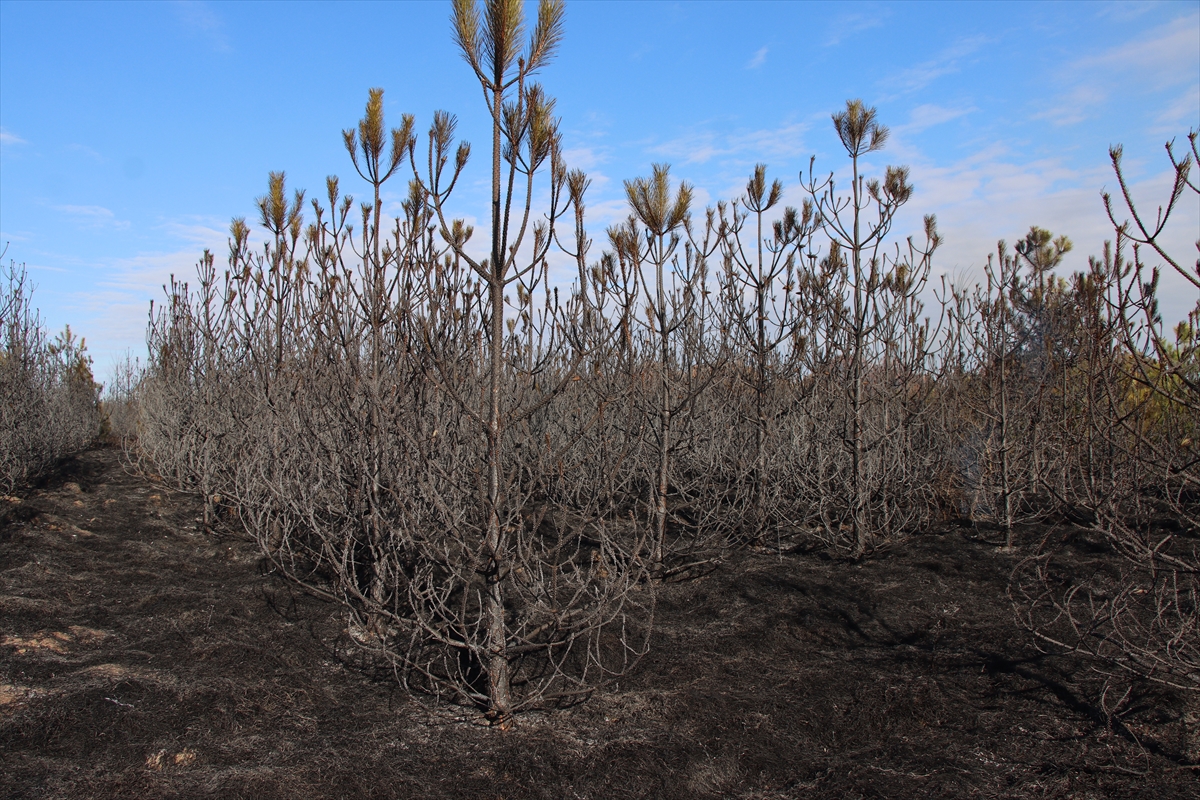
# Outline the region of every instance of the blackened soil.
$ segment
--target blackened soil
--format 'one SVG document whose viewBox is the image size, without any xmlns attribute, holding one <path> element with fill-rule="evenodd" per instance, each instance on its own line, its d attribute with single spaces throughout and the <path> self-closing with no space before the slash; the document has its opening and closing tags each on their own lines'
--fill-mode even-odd
<svg viewBox="0 0 1200 800">
<path fill-rule="evenodd" d="M 1016 558 L 959 531 L 922 537 L 859 565 L 808 555 L 741 554 L 707 577 L 660 588 L 654 648 L 633 673 L 584 704 L 551 714 L 526 715 L 512 731 L 488 730 L 427 709 L 385 681 L 372 679 L 337 656 L 344 626 L 337 607 L 291 591 L 279 578 L 262 574 L 251 545 L 201 533 L 195 500 L 125 471 L 115 450 L 94 450 L 80 456 L 28 497 L 0 499 L 0 797 L 101 798 L 868 798 L 1195 798 L 1200 796 L 1196 704 L 1178 695 L 1137 684 L 1115 721 L 1101 711 L 1102 680 L 1083 659 L 1041 656 L 1015 624 L 1005 589 Z"/>
</svg>

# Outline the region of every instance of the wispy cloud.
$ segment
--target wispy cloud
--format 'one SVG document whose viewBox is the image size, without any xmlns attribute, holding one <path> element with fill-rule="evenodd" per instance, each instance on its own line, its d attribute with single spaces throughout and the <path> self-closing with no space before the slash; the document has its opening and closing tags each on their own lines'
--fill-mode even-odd
<svg viewBox="0 0 1200 800">
<path fill-rule="evenodd" d="M 179 21 L 190 31 L 207 41 L 213 49 L 222 52 L 232 50 L 224 21 L 209 3 L 198 0 L 176 0 L 173 4 Z"/>
<path fill-rule="evenodd" d="M 1151 0 L 1111 0 L 1100 5 L 1099 16 L 1106 17 L 1120 21 L 1128 21 L 1142 16 L 1158 7 L 1161 7 L 1162 3 Z"/>
<path fill-rule="evenodd" d="M 582 145 L 567 148 L 562 153 L 562 158 L 569 169 L 580 169 L 587 173 L 590 184 L 590 191 L 602 190 L 611 180 L 605 173 L 600 170 L 600 166 L 609 161 L 608 148 L 599 148 Z"/>
<path fill-rule="evenodd" d="M 1185 86 L 1184 98 L 1168 108 L 1168 115 L 1176 115 L 1170 121 L 1194 119 L 1200 106 L 1196 77 L 1200 72 L 1200 14 L 1193 13 L 1153 29 L 1144 35 L 1096 54 L 1076 59 L 1063 66 L 1056 79 L 1064 88 L 1049 101 L 1049 105 L 1033 115 L 1035 119 L 1045 119 L 1059 126 L 1079 123 L 1098 115 L 1112 102 L 1148 92 L 1168 91 L 1180 86 Z"/>
<path fill-rule="evenodd" d="M 897 94 L 906 94 L 921 90 L 939 78 L 959 71 L 963 60 L 975 53 L 990 41 L 989 37 L 975 36 L 959 40 L 943 50 L 933 58 L 904 69 L 885 79 L 880 84 L 884 89 Z"/>
<path fill-rule="evenodd" d="M 105 228 L 128 229 L 130 224 L 128 221 L 118 219 L 113 211 L 102 206 L 90 205 L 58 205 L 52 207 L 56 210 L 73 217 L 81 226 L 91 228 Z"/>
<path fill-rule="evenodd" d="M 608 160 L 607 152 L 598 148 L 581 145 L 570 147 L 562 151 L 562 158 L 569 168 L 590 171 Z"/>
<path fill-rule="evenodd" d="M 1116 71 L 1137 71 L 1139 79 L 1149 80 L 1159 89 L 1188 82 L 1196 76 L 1194 71 L 1184 72 L 1191 67 L 1195 67 L 1200 59 L 1200 40 L 1196 35 L 1200 27 L 1200 14 L 1194 13 L 1154 29 L 1147 37 L 1120 45 L 1097 55 L 1080 58 L 1069 65 L 1068 70 L 1081 75 L 1095 74 L 1097 70 L 1110 74 Z"/>
<path fill-rule="evenodd" d="M 163 286 L 168 285 L 172 276 L 183 281 L 193 280 L 199 255 L 193 248 L 186 248 L 175 252 L 142 254 L 114 261 L 107 271 L 109 277 L 98 284 L 108 289 L 119 291 L 137 298 L 141 302 L 161 296 Z"/>
<path fill-rule="evenodd" d="M 599 249 L 607 247 L 607 243 L 604 239 L 604 229 L 626 218 L 630 212 L 627 200 L 622 197 L 604 200 L 587 206 L 588 224 L 594 242 L 600 242 Z M 592 249 L 596 249 L 595 243 Z"/>
<path fill-rule="evenodd" d="M 173 277 L 182 281 L 194 281 L 196 266 L 203 248 L 211 249 L 220 258 L 226 243 L 226 233 L 210 220 L 187 219 L 165 223 L 159 227 L 185 245 L 171 252 L 149 252 L 126 258 L 113 259 L 88 267 L 105 276 L 86 291 L 75 293 L 67 303 L 79 310 L 80 330 L 88 330 L 90 341 L 103 343 L 101 349 L 92 352 L 100 364 L 119 357 L 128 349 L 135 354 L 144 353 L 145 332 L 150 300 L 163 300 L 163 288 Z"/>
<path fill-rule="evenodd" d="M 207 248 L 214 251 L 224 246 L 227 242 L 227 231 L 218 221 L 211 219 L 203 219 L 197 218 L 183 221 L 174 221 L 165 223 L 159 227 L 176 239 L 194 246 L 200 250 Z"/>
<path fill-rule="evenodd" d="M 1044 119 L 1057 126 L 1072 125 L 1086 120 L 1095 108 L 1101 106 L 1108 98 L 1108 91 L 1101 85 L 1093 84 L 1077 85 L 1070 90 L 1057 96 L 1051 106 L 1031 115 L 1031 119 Z"/>
<path fill-rule="evenodd" d="M 1023 161 L 1002 145 L 988 145 L 955 162 L 939 164 L 914 158 L 911 168 L 916 195 L 912 204 L 903 210 L 895 230 L 901 235 L 920 230 L 921 214 L 935 213 L 945 242 L 935 259 L 935 272 L 953 275 L 960 282 L 972 283 L 982 278 L 981 268 L 998 239 L 1016 240 L 1033 224 L 1070 237 L 1076 245 L 1059 273 L 1086 269 L 1088 256 L 1100 254 L 1104 241 L 1114 239 L 1114 232 L 1104 212 L 1099 194 L 1107 187 L 1111 190 L 1115 181 L 1109 166 L 1101 164 L 1079 170 L 1058 157 Z M 1182 204 L 1164 236 L 1168 251 L 1183 254 L 1195 251 L 1195 232 L 1200 226 L 1200 203 Z M 1182 278 L 1164 273 L 1161 299 L 1164 318 L 1181 319 L 1195 303 L 1195 293 L 1182 284 Z M 1170 170 L 1151 174 L 1131 185 L 1134 197 L 1150 208 L 1170 195 Z"/>
<path fill-rule="evenodd" d="M 866 11 L 844 14 L 836 18 L 829 24 L 824 41 L 825 46 L 834 46 L 857 33 L 882 26 L 886 17 L 890 14 L 888 10 L 880 8 Z"/>
<path fill-rule="evenodd" d="M 809 122 L 794 122 L 776 128 L 726 133 L 708 131 L 691 134 L 648 147 L 646 152 L 685 163 L 706 163 L 714 158 L 753 153 L 755 158 L 772 157 L 793 157 L 807 153 L 809 149 L 803 137 L 810 127 Z"/>
<path fill-rule="evenodd" d="M 88 157 L 97 162 L 103 162 L 105 159 L 98 151 L 88 146 L 76 143 L 67 145 L 67 149 L 74 152 L 80 153 Z"/>
<path fill-rule="evenodd" d="M 912 109 L 909 122 L 892 127 L 895 133 L 917 133 L 927 129 L 962 117 L 976 110 L 972 107 L 962 108 L 947 108 L 932 104 L 924 104 Z"/>
<path fill-rule="evenodd" d="M 28 231 L 8 231 L 0 230 L 0 252 L 4 251 L 9 242 L 22 242 L 33 241 L 34 235 Z"/>
<path fill-rule="evenodd" d="M 1154 132 L 1176 134 L 1181 127 L 1186 127 L 1189 123 L 1194 126 L 1200 115 L 1200 81 L 1187 87 L 1177 95 L 1176 99 L 1165 107 L 1156 119 L 1162 125 Z"/>
<path fill-rule="evenodd" d="M 9 145 L 22 144 L 27 143 L 26 140 L 7 130 L 0 128 L 0 144 Z"/>
<path fill-rule="evenodd" d="M 766 46 L 761 47 L 747 63 L 745 69 L 755 69 L 761 67 L 766 61 L 769 50 L 770 49 Z"/>
</svg>

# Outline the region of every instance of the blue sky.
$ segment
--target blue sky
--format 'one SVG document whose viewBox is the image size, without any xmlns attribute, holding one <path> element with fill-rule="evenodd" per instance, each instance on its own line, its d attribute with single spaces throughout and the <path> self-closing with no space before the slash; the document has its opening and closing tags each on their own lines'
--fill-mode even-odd
<svg viewBox="0 0 1200 800">
<path fill-rule="evenodd" d="M 575 2 L 567 4 L 566 37 L 557 59 L 539 77 L 557 99 L 568 162 L 590 172 L 589 229 L 595 238 L 625 214 L 622 180 L 649 174 L 653 162 L 670 162 L 673 176 L 695 183 L 702 203 L 736 196 L 759 160 L 787 185 L 786 200 L 799 203 L 798 173 L 815 154 L 818 173 L 846 167 L 829 116 L 853 96 L 875 106 L 893 134 L 887 150 L 871 156 L 870 170 L 907 163 L 917 190 L 897 233 L 919 233 L 921 214 L 937 213 L 945 242 L 934 272 L 971 282 L 998 238 L 1018 239 L 1033 223 L 1069 235 L 1077 245 L 1066 268 L 1081 269 L 1112 234 L 1100 204 L 1099 191 L 1116 187 L 1106 159 L 1109 144 L 1124 143 L 1129 174 L 1149 210 L 1165 197 L 1165 141 L 1200 126 L 1200 2 L 983 3 Z M 326 174 L 340 174 L 344 190 L 362 194 L 339 135 L 361 117 L 369 87 L 383 87 L 390 124 L 412 112 L 423 131 L 437 108 L 453 112 L 476 149 L 457 203 L 463 216 L 485 217 L 489 132 L 478 85 L 450 41 L 448 3 L 1 2 L 0 6 L 0 244 L 10 242 L 6 258 L 27 264 L 44 317 L 53 330 L 67 323 L 87 338 L 101 376 L 125 348 L 141 354 L 147 307 L 171 273 L 187 277 L 204 246 L 223 256 L 230 217 L 256 218 L 253 199 L 264 192 L 269 170 L 286 170 L 289 185 L 320 196 Z M 1192 196 L 1170 232 L 1173 249 L 1190 263 L 1200 231 L 1200 204 Z M 1165 294 L 1165 316 L 1179 319 L 1196 301 L 1195 291 L 1173 281 Z M 397 180 L 389 200 L 395 209 L 406 188 Z"/>
</svg>

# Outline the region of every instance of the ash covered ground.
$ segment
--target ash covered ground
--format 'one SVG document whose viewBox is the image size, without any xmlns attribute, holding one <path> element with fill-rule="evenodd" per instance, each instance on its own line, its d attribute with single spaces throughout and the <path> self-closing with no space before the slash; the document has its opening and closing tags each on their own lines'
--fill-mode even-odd
<svg viewBox="0 0 1200 800">
<path fill-rule="evenodd" d="M 386 674 L 363 665 L 345 638 L 344 615 L 333 605 L 300 593 L 265 569 L 251 542 L 201 532 L 198 501 L 125 468 L 119 450 L 100 448 L 69 460 L 38 489 L 0 502 L 0 797 L 9 798 L 1044 798 L 1200 798 L 1200 702 L 1142 682 L 1109 687 L 1110 697 L 1131 690 L 1117 717 L 1105 715 L 1104 678 L 1081 656 L 1042 654 L 1015 622 L 1005 588 L 1017 560 L 1048 531 L 1024 529 L 1018 553 L 1005 554 L 969 528 L 934 531 L 858 564 L 810 553 L 739 552 L 708 576 L 658 588 L 653 649 L 629 675 L 572 709 L 525 715 L 507 732 L 472 725 L 459 713 L 412 700 Z M 1083 572 L 1111 554 L 1085 535 L 1057 532 L 1069 540 L 1063 561 Z"/>
</svg>

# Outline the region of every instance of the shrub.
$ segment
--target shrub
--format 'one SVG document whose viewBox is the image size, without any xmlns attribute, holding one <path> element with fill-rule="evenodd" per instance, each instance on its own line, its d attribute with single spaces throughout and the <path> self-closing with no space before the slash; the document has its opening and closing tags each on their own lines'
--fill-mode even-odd
<svg viewBox="0 0 1200 800">
<path fill-rule="evenodd" d="M 0 488 L 7 492 L 38 477 L 64 456 L 92 444 L 99 432 L 98 386 L 94 381 L 84 340 L 76 337 L 68 327 L 54 339 L 49 341 L 39 314 L 32 304 L 32 288 L 25 267 L 12 262 L 6 267 L 0 266 Z"/>
</svg>

